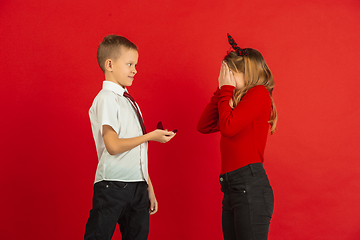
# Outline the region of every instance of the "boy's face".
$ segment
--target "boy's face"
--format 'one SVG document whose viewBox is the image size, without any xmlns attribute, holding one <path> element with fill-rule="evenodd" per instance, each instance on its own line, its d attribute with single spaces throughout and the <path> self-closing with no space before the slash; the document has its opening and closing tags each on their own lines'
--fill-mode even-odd
<svg viewBox="0 0 360 240">
<path fill-rule="evenodd" d="M 111 64 L 108 69 L 111 74 L 110 75 L 108 80 L 114 82 L 118 84 L 124 88 L 132 85 L 132 83 L 134 79 L 135 74 L 137 73 L 136 68 L 136 66 L 138 62 L 138 52 L 137 50 L 120 47 L 121 48 L 117 51 L 120 51 L 120 56 L 119 58 L 115 60 L 111 60 Z"/>
</svg>

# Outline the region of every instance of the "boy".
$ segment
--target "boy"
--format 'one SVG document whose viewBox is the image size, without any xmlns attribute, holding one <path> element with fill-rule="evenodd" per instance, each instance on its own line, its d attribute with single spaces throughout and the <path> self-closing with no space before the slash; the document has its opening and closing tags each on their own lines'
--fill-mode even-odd
<svg viewBox="0 0 360 240">
<path fill-rule="evenodd" d="M 163 143 L 170 141 L 176 133 L 158 129 L 149 133 L 146 133 L 142 117 L 137 105 L 127 91 L 126 87 L 131 86 L 135 76 L 138 59 L 137 46 L 124 37 L 115 35 L 107 35 L 100 44 L 97 53 L 98 63 L 105 75 L 102 89 L 95 98 L 89 112 L 91 124 L 99 161 L 96 172 L 94 188 L 93 205 L 86 227 L 84 240 L 95 239 L 110 240 L 118 223 L 124 240 L 139 240 L 147 239 L 149 226 L 149 215 L 157 212 L 158 206 L 150 179 L 148 175 L 147 162 L 147 155 L 148 141 L 157 141 Z"/>
</svg>

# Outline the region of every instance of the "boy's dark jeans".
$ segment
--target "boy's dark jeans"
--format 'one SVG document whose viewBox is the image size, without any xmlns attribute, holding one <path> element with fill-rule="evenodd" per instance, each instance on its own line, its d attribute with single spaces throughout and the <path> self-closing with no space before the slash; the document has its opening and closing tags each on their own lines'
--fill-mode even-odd
<svg viewBox="0 0 360 240">
<path fill-rule="evenodd" d="M 149 229 L 149 205 L 148 186 L 146 182 L 130 182 L 108 181 L 102 181 L 94 184 L 93 206 L 86 226 L 84 240 L 111 240 L 117 224 L 119 224 L 123 240 L 147 240 Z"/>
<path fill-rule="evenodd" d="M 274 201 L 273 192 L 264 168 L 263 167 L 262 163 L 255 163 L 221 175 L 220 176 L 221 191 L 224 193 L 223 202 L 222 220 L 223 234 L 225 240 L 266 240 L 268 237 L 269 225 L 273 213 Z"/>
</svg>

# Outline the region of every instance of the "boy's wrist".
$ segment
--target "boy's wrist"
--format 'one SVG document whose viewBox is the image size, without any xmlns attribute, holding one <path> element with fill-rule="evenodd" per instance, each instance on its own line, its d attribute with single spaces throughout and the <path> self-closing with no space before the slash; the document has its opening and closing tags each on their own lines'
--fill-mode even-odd
<svg viewBox="0 0 360 240">
<path fill-rule="evenodd" d="M 148 133 L 144 135 L 145 139 L 146 142 L 147 140 L 147 142 L 152 140 L 153 130 L 152 132 L 148 132 Z"/>
</svg>

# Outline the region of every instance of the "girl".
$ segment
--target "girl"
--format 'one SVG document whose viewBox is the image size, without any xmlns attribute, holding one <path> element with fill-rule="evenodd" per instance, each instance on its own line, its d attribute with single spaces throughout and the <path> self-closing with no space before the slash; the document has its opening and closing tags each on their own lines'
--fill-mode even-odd
<svg viewBox="0 0 360 240">
<path fill-rule="evenodd" d="M 228 33 L 228 39 L 234 50 L 229 52 L 222 63 L 218 80 L 219 86 L 202 114 L 197 127 L 199 132 L 206 134 L 220 131 L 221 135 L 220 145 L 221 153 L 221 173 L 220 178 L 221 190 L 224 194 L 222 205 L 222 223 L 224 240 L 248 240 L 260 240 L 267 239 L 270 221 L 273 213 L 274 198 L 272 189 L 263 166 L 264 156 L 264 151 L 269 130 L 273 133 L 276 127 L 277 117 L 276 109 L 272 97 L 272 91 L 274 87 L 274 80 L 271 72 L 260 52 L 250 48 L 240 49 Z"/>
</svg>

